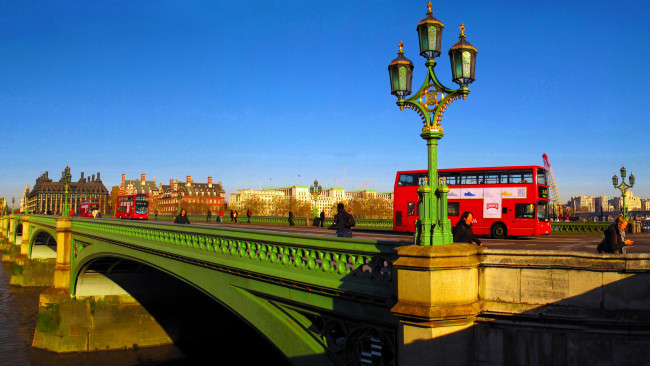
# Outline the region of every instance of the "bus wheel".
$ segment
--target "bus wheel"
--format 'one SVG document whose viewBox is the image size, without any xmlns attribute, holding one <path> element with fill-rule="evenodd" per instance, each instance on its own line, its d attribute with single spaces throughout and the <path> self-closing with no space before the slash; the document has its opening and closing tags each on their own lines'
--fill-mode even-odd
<svg viewBox="0 0 650 366">
<path fill-rule="evenodd" d="M 506 236 L 506 227 L 501 223 L 497 223 L 492 226 L 491 233 L 491 237 L 497 239 L 504 239 Z"/>
</svg>

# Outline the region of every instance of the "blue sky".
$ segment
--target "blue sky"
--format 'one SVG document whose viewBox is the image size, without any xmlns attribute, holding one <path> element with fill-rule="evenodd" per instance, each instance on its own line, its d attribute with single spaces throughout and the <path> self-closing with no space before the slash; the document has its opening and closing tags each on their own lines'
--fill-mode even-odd
<svg viewBox="0 0 650 366">
<path fill-rule="evenodd" d="M 391 191 L 397 170 L 426 169 L 426 145 L 419 135 L 422 122 L 413 110 L 400 111 L 389 89 L 387 64 L 397 56 L 398 42 L 404 41 L 405 56 L 415 63 L 414 90 L 425 78 L 424 58 L 418 55 L 416 24 L 426 15 L 427 0 L 327 1 L 25 1 L 0 1 L 0 130 L 3 136 L 0 157 L 0 197 L 16 197 L 45 170 L 55 179 L 69 163 L 74 179 L 99 172 L 107 188 L 119 184 L 122 173 L 137 180 L 142 172 L 165 182 L 190 175 L 198 182 L 221 179 L 228 194 L 238 189 L 311 183 L 316 177 L 323 186 Z M 442 121 L 445 133 L 438 150 L 439 168 L 542 164 L 542 153 L 549 155 L 563 200 L 578 194 L 618 196 L 610 181 L 623 163 L 636 177 L 635 195 L 650 199 L 650 177 L 647 118 L 650 75 L 646 61 L 650 58 L 650 3 L 645 1 L 434 1 L 434 16 L 444 23 L 443 52 L 435 71 L 442 82 L 453 89 L 447 51 L 458 39 L 460 22 L 465 23 L 467 39 L 478 49 L 476 80 L 467 99 L 451 103 Z"/>
</svg>

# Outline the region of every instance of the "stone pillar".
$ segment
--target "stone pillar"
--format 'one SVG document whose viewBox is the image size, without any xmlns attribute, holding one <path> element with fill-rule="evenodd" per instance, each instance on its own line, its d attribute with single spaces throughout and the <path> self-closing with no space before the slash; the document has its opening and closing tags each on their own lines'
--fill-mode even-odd
<svg viewBox="0 0 650 366">
<path fill-rule="evenodd" d="M 56 229 L 57 235 L 56 239 L 57 245 L 57 254 L 56 263 L 54 271 L 54 288 L 69 291 L 70 281 L 70 267 L 71 245 L 71 217 L 62 216 L 56 219 Z"/>
<path fill-rule="evenodd" d="M 390 310 L 400 321 L 399 332 L 398 365 L 470 365 L 474 364 L 473 343 L 473 321 L 480 311 L 479 292 L 478 247 L 470 244 L 450 244 L 439 246 L 408 246 L 395 248 L 399 257 L 394 264 L 397 274 L 397 283 L 398 303 Z"/>
<path fill-rule="evenodd" d="M 30 226 L 29 220 L 29 216 L 27 215 L 23 215 L 22 220 L 22 239 L 20 247 L 20 254 L 25 256 L 29 256 Z"/>
<path fill-rule="evenodd" d="M 17 219 L 15 215 L 11 214 L 9 218 L 10 225 L 9 223 L 9 225 L 8 240 L 10 244 L 15 244 L 15 235 L 17 223 Z"/>
</svg>

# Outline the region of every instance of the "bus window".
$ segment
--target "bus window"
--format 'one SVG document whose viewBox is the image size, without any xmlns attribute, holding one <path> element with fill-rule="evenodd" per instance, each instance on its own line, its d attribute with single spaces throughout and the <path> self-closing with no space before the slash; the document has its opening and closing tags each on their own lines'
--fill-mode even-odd
<svg viewBox="0 0 650 366">
<path fill-rule="evenodd" d="M 516 183 L 520 184 L 525 183 L 532 183 L 532 171 L 530 170 L 513 170 L 509 172 L 509 178 L 508 183 Z"/>
<path fill-rule="evenodd" d="M 484 172 L 463 172 L 461 176 L 461 180 L 460 184 L 483 184 L 484 178 Z"/>
<path fill-rule="evenodd" d="M 416 215 L 416 211 L 415 206 L 416 206 L 414 202 L 409 202 L 407 208 L 407 214 L 408 216 L 412 216 Z"/>
<path fill-rule="evenodd" d="M 544 185 L 548 185 L 547 178 L 546 170 L 544 169 L 538 168 L 537 171 L 537 176 L 538 184 Z"/>
<path fill-rule="evenodd" d="M 460 173 L 454 172 L 440 172 L 439 175 L 440 178 L 445 178 L 445 181 L 447 185 L 456 185 L 460 184 Z"/>
<path fill-rule="evenodd" d="M 548 221 L 548 202 L 539 200 L 537 206 L 537 216 L 538 220 L 544 221 Z"/>
<path fill-rule="evenodd" d="M 534 218 L 534 205 L 532 204 L 515 204 L 515 218 Z"/>
<path fill-rule="evenodd" d="M 419 182 L 418 175 L 417 173 L 413 173 L 411 174 L 401 174 L 399 178 L 398 185 L 399 186 L 417 186 Z"/>
<path fill-rule="evenodd" d="M 485 184 L 496 184 L 507 183 L 508 179 L 508 172 L 506 171 L 488 171 L 485 175 Z"/>
<path fill-rule="evenodd" d="M 459 202 L 448 202 L 447 212 L 448 216 L 459 216 Z"/>
</svg>

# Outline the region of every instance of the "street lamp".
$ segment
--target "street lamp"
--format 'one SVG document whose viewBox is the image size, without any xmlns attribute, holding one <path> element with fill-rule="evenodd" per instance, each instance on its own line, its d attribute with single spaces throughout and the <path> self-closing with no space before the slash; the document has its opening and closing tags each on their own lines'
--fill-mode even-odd
<svg viewBox="0 0 650 366">
<path fill-rule="evenodd" d="M 318 213 L 317 204 L 318 197 L 322 192 L 322 186 L 320 186 L 317 180 L 316 178 L 312 186 L 310 186 L 309 190 L 313 197 L 314 201 L 314 206 L 313 213 L 314 217 L 318 217 Z"/>
<path fill-rule="evenodd" d="M 436 64 L 435 58 L 441 54 L 441 43 L 443 24 L 434 17 L 429 1 L 427 16 L 419 22 L 417 29 L 421 55 L 426 58 L 427 75 L 421 88 L 410 99 L 405 99 L 411 92 L 413 63 L 403 55 L 403 42 L 399 43 L 398 57 L 391 62 L 388 67 L 391 85 L 391 93 L 399 98 L 396 104 L 402 109 L 407 108 L 415 110 L 420 116 L 424 125 L 420 136 L 426 141 L 428 150 L 428 174 L 418 189 L 420 200 L 418 207 L 419 218 L 416 233 L 415 243 L 419 245 L 441 245 L 453 243 L 450 221 L 447 217 L 447 196 L 449 189 L 445 182 L 438 180 L 437 163 L 437 143 L 444 135 L 440 122 L 445 110 L 450 103 L 460 98 L 465 99 L 470 92 L 468 85 L 475 80 L 476 48 L 466 41 L 464 32 L 465 28 L 461 23 L 459 40 L 449 51 L 452 73 L 452 81 L 460 85 L 460 89 L 451 89 L 442 85 L 437 78 L 434 71 Z"/>
<path fill-rule="evenodd" d="M 69 184 L 71 180 L 70 168 L 67 166 L 62 174 L 63 181 L 65 185 L 65 190 L 62 207 L 62 216 L 70 216 L 70 212 L 69 191 Z"/>
<path fill-rule="evenodd" d="M 178 205 L 177 210 L 177 215 L 180 215 L 181 211 L 181 207 L 182 195 L 181 191 L 179 189 L 177 196 Z"/>
<path fill-rule="evenodd" d="M 612 178 L 612 182 L 615 189 L 619 189 L 621 191 L 622 199 L 622 207 L 621 212 L 626 219 L 628 219 L 627 209 L 625 201 L 628 189 L 633 187 L 635 183 L 635 178 L 633 174 L 630 175 L 629 180 L 629 185 L 625 183 L 626 171 L 624 164 L 620 170 L 622 180 L 621 184 L 618 184 L 618 176 L 615 174 Z"/>
</svg>

